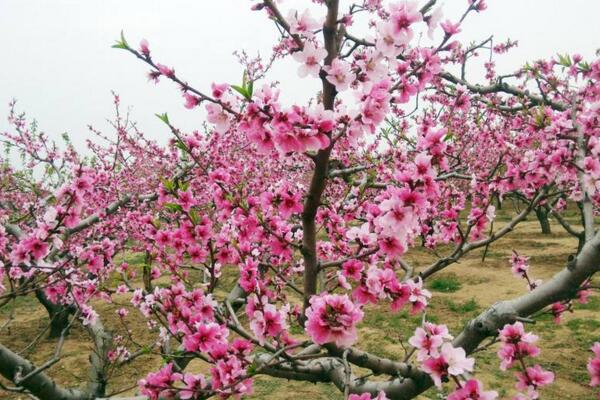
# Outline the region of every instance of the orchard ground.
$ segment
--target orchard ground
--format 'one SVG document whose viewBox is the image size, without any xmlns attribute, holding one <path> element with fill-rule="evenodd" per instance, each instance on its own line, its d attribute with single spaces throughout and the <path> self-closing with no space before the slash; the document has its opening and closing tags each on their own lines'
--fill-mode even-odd
<svg viewBox="0 0 600 400">
<path fill-rule="evenodd" d="M 426 285 L 434 295 L 426 314 L 427 320 L 447 324 L 455 336 L 468 320 L 498 301 L 514 297 L 527 291 L 525 281 L 515 278 L 510 271 L 509 258 L 513 249 L 530 258 L 531 274 L 534 278 L 546 280 L 564 267 L 568 257 L 576 252 L 577 240 L 567 233 L 551 218 L 552 235 L 542 235 L 538 222 L 533 214 L 510 234 L 490 247 L 481 261 L 485 250 L 477 250 L 429 280 Z M 587 349 L 600 338 L 600 296 L 593 294 L 586 305 L 575 304 L 575 312 L 563 314 L 561 325 L 556 326 L 551 315 L 540 315 L 535 325 L 526 325 L 527 329 L 539 335 L 542 352 L 536 361 L 556 374 L 556 383 L 541 390 L 542 399 L 592 399 L 595 392 L 590 388 L 586 365 L 589 353 L 574 349 Z M 410 316 L 405 312 L 392 312 L 386 303 L 375 306 L 368 306 L 360 328 L 358 347 L 378 355 L 400 360 L 404 358 L 408 339 L 422 320 L 422 316 Z M 13 322 L 0 332 L 0 341 L 14 351 L 23 351 L 38 335 L 43 337 L 35 347 L 25 350 L 22 354 L 38 365 L 50 359 L 55 350 L 56 341 L 46 339 L 47 315 L 35 298 L 31 296 L 17 298 Z M 62 359 L 51 367 L 51 375 L 61 385 L 72 387 L 85 380 L 90 350 L 88 334 L 76 323 L 65 343 Z M 342 399 L 343 395 L 332 385 L 318 385 L 259 376 L 254 381 L 254 394 L 248 399 Z M 129 299 L 123 296 L 112 304 L 97 302 L 96 308 L 106 326 L 119 334 L 125 333 L 125 328 L 115 311 L 124 306 L 130 310 L 126 324 L 139 344 L 149 345 L 155 336 L 148 330 L 144 319 L 129 303 Z M 486 388 L 497 390 L 503 399 L 515 392 L 513 371 L 498 371 L 497 344 L 476 353 L 476 376 L 484 382 Z M 155 371 L 161 366 L 161 359 L 141 355 L 130 363 L 114 369 L 108 392 L 112 394 L 125 388 L 124 394 L 133 394 L 137 391 L 136 381 L 148 372 Z M 420 249 L 411 249 L 405 259 L 415 266 L 423 266 L 435 260 L 435 256 Z M 143 256 L 124 257 L 141 274 Z M 575 206 L 570 205 L 571 209 L 564 216 L 574 226 L 579 227 Z M 195 360 L 187 369 L 193 372 L 206 372 L 206 366 Z M 418 398 L 423 399 L 443 398 L 433 387 Z M 27 399 L 27 396 L 5 393 L 0 388 L 0 399 Z M 0 311 L 1 325 L 11 316 L 11 307 L 5 307 Z M 238 269 L 224 276 L 224 287 L 230 287 Z M 496 225 L 499 229 L 509 218 L 499 209 Z M 300 338 L 301 331 L 292 331 Z M 360 376 L 362 371 L 352 371 Z"/>
</svg>

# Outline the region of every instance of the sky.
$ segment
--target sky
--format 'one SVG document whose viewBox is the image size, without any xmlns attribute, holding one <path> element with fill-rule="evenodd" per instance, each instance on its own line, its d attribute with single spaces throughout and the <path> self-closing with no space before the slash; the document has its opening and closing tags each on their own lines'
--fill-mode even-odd
<svg viewBox="0 0 600 400">
<path fill-rule="evenodd" d="M 243 71 L 233 55 L 233 51 L 243 49 L 252 55 L 259 53 L 268 56 L 277 36 L 276 29 L 263 13 L 250 11 L 251 1 L 245 0 L 0 0 L 0 114 L 7 115 L 9 100 L 17 98 L 17 109 L 36 119 L 41 129 L 54 139 L 67 131 L 78 149 L 82 149 L 86 139 L 92 137 L 86 128 L 90 124 L 108 134 L 110 130 L 106 119 L 114 116 L 111 89 L 119 94 L 123 107 L 130 106 L 131 116 L 148 136 L 164 144 L 170 135 L 154 114 L 168 112 L 171 121 L 185 131 L 200 128 L 204 115 L 201 110 L 186 110 L 177 87 L 165 80 L 156 85 L 147 81 L 145 65 L 126 52 L 111 47 L 123 29 L 130 44 L 137 45 L 142 37 L 148 40 L 155 60 L 175 68 L 177 74 L 196 88 L 207 90 L 212 82 L 239 83 Z M 480 41 L 493 34 L 496 44 L 509 38 L 519 41 L 519 48 L 495 60 L 499 74 L 512 72 L 527 61 L 550 57 L 558 53 L 580 53 L 590 60 L 600 46 L 600 1 L 578 0 L 488 0 L 488 10 L 468 16 L 457 39 L 463 42 Z M 319 85 L 315 80 L 300 80 L 295 73 L 297 65 L 291 59 L 276 66 L 269 78 L 280 81 L 284 100 L 288 102 L 301 101 L 315 93 Z M 446 0 L 438 3 L 444 6 L 444 19 L 457 20 L 466 7 L 467 0 Z M 285 0 L 280 2 L 283 9 L 289 8 L 322 10 L 307 0 Z M 9 128 L 5 117 L 0 118 L 0 132 Z M 482 76 L 480 72 L 473 72 L 472 79 Z"/>
</svg>

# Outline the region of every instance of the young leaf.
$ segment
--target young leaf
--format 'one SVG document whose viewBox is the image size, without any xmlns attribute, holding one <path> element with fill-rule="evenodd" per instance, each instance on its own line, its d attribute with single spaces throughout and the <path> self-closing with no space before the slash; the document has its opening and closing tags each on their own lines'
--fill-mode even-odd
<svg viewBox="0 0 600 400">
<path fill-rule="evenodd" d="M 250 81 L 247 87 L 248 100 L 249 98 L 250 100 L 253 94 L 253 86 L 254 82 L 252 81 Z"/>
<path fill-rule="evenodd" d="M 127 49 L 125 50 L 129 49 L 129 46 L 124 36 L 123 30 L 122 32 L 121 30 L 120 40 L 117 41 L 116 44 L 112 46 L 112 48 Z"/>
<path fill-rule="evenodd" d="M 175 184 L 171 181 L 166 179 L 162 179 L 161 177 L 161 181 L 166 190 L 173 192 L 175 188 Z"/>
<path fill-rule="evenodd" d="M 180 205 L 173 203 L 165 203 L 164 206 L 166 209 L 172 212 L 182 212 L 183 210 L 183 209 Z"/>
<path fill-rule="evenodd" d="M 169 121 L 167 113 L 162 113 L 164 114 L 154 114 L 165 123 L 168 125 L 170 124 Z"/>
<path fill-rule="evenodd" d="M 235 85 L 231 85 L 232 88 L 239 93 L 245 98 L 248 98 L 248 94 L 245 88 Z"/>
<path fill-rule="evenodd" d="M 194 209 L 190 209 L 189 213 L 188 213 L 191 220 L 194 225 L 195 225 L 199 224 L 200 220 L 200 219 L 197 213 Z"/>
</svg>

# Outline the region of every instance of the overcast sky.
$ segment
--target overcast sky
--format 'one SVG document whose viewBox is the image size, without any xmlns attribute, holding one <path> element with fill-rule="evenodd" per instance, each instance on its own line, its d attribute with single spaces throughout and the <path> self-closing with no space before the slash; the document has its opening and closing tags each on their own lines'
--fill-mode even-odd
<svg viewBox="0 0 600 400">
<path fill-rule="evenodd" d="M 105 119 L 112 116 L 111 89 L 121 94 L 122 104 L 132 106 L 132 116 L 149 136 L 164 143 L 169 137 L 164 125 L 153 115 L 158 112 L 168 112 L 172 121 L 185 130 L 198 127 L 203 119 L 203 112 L 185 110 L 179 91 L 166 80 L 157 85 L 147 82 L 145 66 L 128 53 L 110 47 L 123 29 L 131 44 L 137 45 L 142 37 L 148 40 L 155 59 L 176 69 L 178 75 L 200 89 L 207 89 L 212 81 L 234 83 L 240 82 L 242 70 L 232 53 L 237 49 L 245 49 L 251 54 L 258 52 L 268 55 L 277 33 L 263 13 L 249 11 L 251 2 L 247 0 L 0 0 L 0 130 L 6 130 L 7 105 L 12 98 L 18 99 L 18 108 L 37 120 L 44 131 L 56 138 L 66 130 L 80 147 L 89 136 L 86 126 L 91 124 L 108 132 Z M 464 42 L 481 40 L 493 33 L 496 43 L 509 38 L 519 40 L 519 47 L 497 61 L 498 72 L 511 72 L 526 61 L 549 57 L 557 53 L 579 53 L 590 59 L 600 45 L 600 1 L 572 0 L 488 0 L 488 10 L 479 15 L 470 15 L 458 37 Z M 271 79 L 280 80 L 288 101 L 305 98 L 317 90 L 317 83 L 298 79 L 295 74 L 296 66 L 292 61 L 275 69 Z M 445 0 L 443 16 L 455 21 L 465 8 L 468 0 Z M 285 0 L 281 6 L 303 9 L 312 2 L 308 0 Z"/>
</svg>

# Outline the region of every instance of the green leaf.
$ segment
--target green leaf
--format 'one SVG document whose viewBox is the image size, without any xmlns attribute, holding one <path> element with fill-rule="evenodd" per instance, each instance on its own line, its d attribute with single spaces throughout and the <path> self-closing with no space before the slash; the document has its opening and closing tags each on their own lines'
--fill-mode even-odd
<svg viewBox="0 0 600 400">
<path fill-rule="evenodd" d="M 180 182 L 178 185 L 179 190 L 184 191 L 186 191 L 189 187 L 189 182 Z"/>
<path fill-rule="evenodd" d="M 169 180 L 160 178 L 163 185 L 168 191 L 173 192 L 175 189 L 175 183 Z"/>
<path fill-rule="evenodd" d="M 185 152 L 186 150 L 187 152 L 187 147 L 181 140 L 177 140 L 175 144 L 178 148 Z"/>
<path fill-rule="evenodd" d="M 586 62 L 583 61 L 578 64 L 581 70 L 585 72 L 587 72 L 591 70 L 590 64 L 586 61 Z"/>
<path fill-rule="evenodd" d="M 167 113 L 162 113 L 164 114 L 154 114 L 165 123 L 168 125 L 170 125 Z"/>
<path fill-rule="evenodd" d="M 182 212 L 183 210 L 183 209 L 180 205 L 173 203 L 165 203 L 163 207 L 172 212 Z"/>
<path fill-rule="evenodd" d="M 448 141 L 454 138 L 453 134 L 449 129 L 443 140 L 444 141 Z"/>
<path fill-rule="evenodd" d="M 125 45 L 129 47 L 129 46 L 124 36 L 124 33 L 122 29 L 121 32 L 121 42 L 125 44 Z"/>
<path fill-rule="evenodd" d="M 252 96 L 253 92 L 253 81 L 249 81 L 247 71 L 244 71 L 242 80 L 242 84 L 241 86 L 235 85 L 231 85 L 232 88 L 242 95 L 245 99 L 250 100 Z"/>
<path fill-rule="evenodd" d="M 245 88 L 235 85 L 231 85 L 231 87 L 239 93 L 245 98 L 248 98 L 248 94 Z"/>
<path fill-rule="evenodd" d="M 116 42 L 116 44 L 111 47 L 114 48 L 125 49 L 128 50 L 129 48 L 129 46 L 124 36 L 123 30 L 122 32 L 121 30 L 120 39 L 120 40 Z"/>
<path fill-rule="evenodd" d="M 258 367 L 255 361 L 253 361 L 249 366 L 248 364 L 247 370 L 247 374 L 250 375 L 254 374 L 257 370 Z"/>
<path fill-rule="evenodd" d="M 253 86 L 254 82 L 252 81 L 250 81 L 247 87 L 248 99 L 250 99 L 252 97 L 253 93 Z"/>
<path fill-rule="evenodd" d="M 564 55 L 558 54 L 559 62 L 559 64 L 566 67 L 570 67 L 572 64 L 572 62 L 570 57 L 568 54 Z"/>
<path fill-rule="evenodd" d="M 124 44 L 120 42 L 118 42 L 112 46 L 110 47 L 115 48 L 128 50 L 128 47 Z"/>
<path fill-rule="evenodd" d="M 199 224 L 200 220 L 200 219 L 197 213 L 194 209 L 190 209 L 189 213 L 188 213 L 191 220 L 194 225 L 195 225 Z"/>
</svg>

